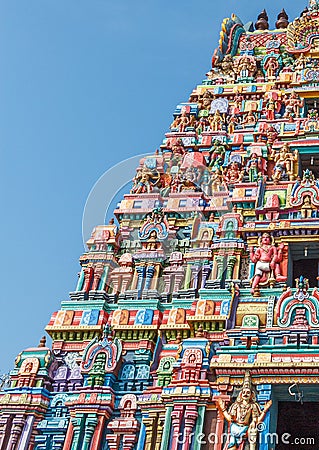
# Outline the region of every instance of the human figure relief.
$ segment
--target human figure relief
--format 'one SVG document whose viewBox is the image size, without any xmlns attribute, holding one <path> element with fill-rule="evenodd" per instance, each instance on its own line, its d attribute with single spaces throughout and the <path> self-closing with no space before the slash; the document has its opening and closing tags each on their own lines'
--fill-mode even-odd
<svg viewBox="0 0 319 450">
<path fill-rule="evenodd" d="M 249 449 L 254 450 L 256 449 L 258 426 L 264 419 L 272 404 L 271 400 L 266 403 L 262 411 L 261 408 L 256 399 L 256 395 L 252 388 L 250 374 L 248 370 L 245 375 L 243 386 L 236 400 L 227 411 L 225 404 L 220 398 L 217 402 L 217 407 L 222 416 L 229 422 L 228 440 L 223 450 L 237 450 L 241 444 L 246 442 L 249 438 Z"/>
<path fill-rule="evenodd" d="M 145 167 L 138 170 L 136 175 L 133 180 L 133 186 L 130 192 L 134 194 L 146 193 L 150 193 L 156 185 L 160 185 L 160 174 L 156 171 L 153 172 Z"/>
<path fill-rule="evenodd" d="M 229 55 L 226 55 L 220 65 L 222 70 L 223 75 L 227 75 L 226 76 L 229 81 L 234 81 L 236 77 L 234 70 L 234 63 L 233 58 L 231 54 L 227 54 Z"/>
<path fill-rule="evenodd" d="M 266 118 L 271 121 L 275 120 L 275 114 L 277 106 L 276 101 L 271 97 L 270 97 L 266 105 Z"/>
<path fill-rule="evenodd" d="M 234 70 L 240 78 L 253 78 L 257 70 L 257 65 L 255 57 L 250 55 L 242 55 L 235 60 L 234 66 Z"/>
<path fill-rule="evenodd" d="M 315 209 L 312 204 L 311 201 L 311 197 L 308 195 L 306 195 L 303 199 L 303 203 L 301 207 L 301 217 L 304 218 L 312 218 L 312 213 Z"/>
<path fill-rule="evenodd" d="M 223 177 L 225 182 L 230 184 L 234 184 L 239 182 L 242 181 L 244 173 L 242 169 L 241 171 L 240 168 L 237 162 L 232 162 L 227 168 Z"/>
<path fill-rule="evenodd" d="M 217 140 L 213 142 L 213 146 L 212 147 L 209 151 L 210 155 L 210 158 L 209 167 L 216 167 L 220 168 L 222 165 L 224 161 L 224 157 L 226 149 L 225 145 L 224 145 L 219 141 Z"/>
<path fill-rule="evenodd" d="M 216 110 L 215 114 L 214 115 L 210 117 L 209 122 L 210 120 L 210 125 L 211 131 L 217 132 L 222 130 L 224 122 L 224 120 L 219 110 Z"/>
<path fill-rule="evenodd" d="M 179 125 L 181 120 L 180 121 L 180 116 L 177 116 L 173 121 L 170 126 L 170 130 L 177 130 L 179 129 Z"/>
<path fill-rule="evenodd" d="M 255 114 L 251 111 L 249 111 L 247 115 L 243 118 L 242 123 L 244 125 L 251 126 L 255 126 L 257 122 L 257 120 Z"/>
<path fill-rule="evenodd" d="M 246 172 L 248 174 L 250 183 L 251 182 L 256 182 L 260 173 L 263 174 L 262 159 L 258 157 L 256 153 L 252 153 L 250 157 L 245 166 Z"/>
<path fill-rule="evenodd" d="M 290 181 L 293 181 L 295 177 L 294 170 L 294 163 L 298 161 L 298 152 L 296 149 L 294 153 L 290 150 L 288 143 L 285 143 L 278 153 L 272 152 L 270 156 L 274 158 L 275 164 L 273 171 L 272 180 L 273 178 L 274 183 L 277 183 L 285 177 L 287 176 Z"/>
<path fill-rule="evenodd" d="M 287 279 L 281 274 L 280 263 L 282 261 L 284 244 L 280 244 L 278 248 L 273 244 L 271 236 L 267 233 L 264 233 L 259 240 L 259 246 L 255 251 L 254 247 L 250 247 L 250 258 L 252 262 L 256 264 L 255 269 L 255 273 L 252 279 L 252 287 L 251 291 L 254 295 L 259 289 L 259 286 L 267 284 L 271 278 L 279 282 Z"/>
<path fill-rule="evenodd" d="M 231 114 L 233 115 L 227 117 L 228 130 L 228 134 L 233 134 L 237 126 L 241 123 L 239 117 L 238 118 L 235 114 Z"/>
<path fill-rule="evenodd" d="M 266 71 L 268 81 L 269 80 L 276 78 L 276 75 L 279 68 L 279 63 L 277 59 L 278 58 L 269 58 L 266 62 L 264 68 Z"/>
<path fill-rule="evenodd" d="M 188 127 L 190 123 L 190 119 L 186 111 L 183 111 L 181 116 L 180 119 L 178 130 L 180 132 L 184 132 L 186 128 L 187 127 Z"/>
<path fill-rule="evenodd" d="M 238 114 L 240 113 L 242 109 L 243 101 L 244 97 L 239 93 L 237 92 L 235 96 L 233 101 L 233 105 L 231 109 L 231 114 Z"/>
<path fill-rule="evenodd" d="M 278 136 L 278 133 L 276 129 L 272 126 L 271 126 L 267 128 L 266 133 L 267 140 L 267 144 L 271 149 L 272 147 L 272 146 L 276 140 Z"/>
<path fill-rule="evenodd" d="M 284 103 L 286 107 L 285 111 L 284 118 L 288 118 L 292 117 L 299 118 L 300 116 L 300 111 L 304 104 L 303 100 L 300 97 L 296 92 L 292 91 L 289 97 L 284 98 Z"/>
</svg>

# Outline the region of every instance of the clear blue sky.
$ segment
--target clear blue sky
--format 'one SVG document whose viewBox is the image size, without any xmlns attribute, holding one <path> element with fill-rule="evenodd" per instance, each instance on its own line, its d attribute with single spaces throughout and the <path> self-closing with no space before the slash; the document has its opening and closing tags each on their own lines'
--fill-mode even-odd
<svg viewBox="0 0 319 450">
<path fill-rule="evenodd" d="M 0 373 L 12 369 L 15 357 L 22 349 L 38 344 L 52 312 L 59 309 L 60 300 L 68 298 L 68 292 L 74 289 L 79 268 L 78 258 L 83 251 L 81 226 L 83 209 L 91 188 L 104 171 L 125 158 L 146 152 L 151 152 L 158 147 L 170 123 L 175 104 L 186 100 L 193 87 L 202 80 L 209 68 L 212 53 L 217 44 L 222 19 L 234 12 L 245 22 L 254 20 L 265 6 L 273 26 L 282 6 L 293 19 L 305 8 L 307 0 L 258 1 L 246 0 L 210 1 L 202 2 L 186 0 L 0 0 L 0 88 L 1 222 L 1 258 Z"/>
</svg>

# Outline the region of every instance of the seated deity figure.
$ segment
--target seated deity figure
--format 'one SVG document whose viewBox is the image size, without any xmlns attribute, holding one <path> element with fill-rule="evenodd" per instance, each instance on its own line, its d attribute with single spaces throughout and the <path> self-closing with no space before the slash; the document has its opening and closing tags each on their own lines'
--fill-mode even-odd
<svg viewBox="0 0 319 450">
<path fill-rule="evenodd" d="M 256 399 L 256 395 L 251 384 L 250 373 L 247 371 L 245 375 L 243 386 L 236 400 L 227 411 L 225 404 L 221 399 L 218 400 L 217 407 L 222 416 L 229 422 L 228 438 L 223 450 L 236 450 L 243 445 L 249 440 L 249 450 L 255 450 L 257 443 L 258 426 L 264 419 L 272 404 L 271 400 L 266 403 L 262 411 L 261 408 Z"/>
<path fill-rule="evenodd" d="M 240 169 L 240 168 L 239 164 L 235 161 L 234 161 L 229 164 L 223 176 L 225 182 L 229 184 L 234 184 L 239 182 L 243 180 L 244 171 Z"/>
<path fill-rule="evenodd" d="M 248 126 L 255 126 L 257 122 L 257 119 L 255 115 L 252 111 L 249 111 L 245 117 L 243 118 L 242 123 L 243 125 Z"/>
<path fill-rule="evenodd" d="M 255 251 L 254 247 L 250 247 L 250 258 L 252 262 L 256 264 L 255 269 L 255 273 L 252 279 L 252 292 L 253 294 L 258 291 L 261 284 L 266 285 L 271 277 L 278 282 L 287 280 L 280 272 L 280 263 L 282 260 L 284 244 L 280 244 L 278 248 L 271 242 L 271 236 L 267 233 L 263 233 L 259 241 L 259 246 Z"/>
</svg>

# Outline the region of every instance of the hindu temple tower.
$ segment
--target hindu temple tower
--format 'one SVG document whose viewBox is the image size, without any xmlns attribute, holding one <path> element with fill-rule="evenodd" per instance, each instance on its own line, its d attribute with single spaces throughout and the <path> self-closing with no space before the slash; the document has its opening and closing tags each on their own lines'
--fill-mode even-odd
<svg viewBox="0 0 319 450">
<path fill-rule="evenodd" d="M 282 9 L 272 30 L 265 9 L 258 17 L 255 24 L 245 26 L 235 14 L 223 21 L 218 47 L 213 54 L 211 68 L 186 101 L 177 105 L 159 150 L 141 160 L 132 183 L 131 192 L 124 196 L 109 224 L 96 226 L 80 259 L 81 269 L 76 288 L 53 314 L 45 330 L 52 339 L 52 348 L 47 347 L 45 337 L 38 346 L 22 351 L 17 357 L 8 382 L 0 391 L 0 450 L 282 450 L 319 448 L 319 46 L 319 1 L 310 0 L 308 7 L 292 22 Z"/>
</svg>

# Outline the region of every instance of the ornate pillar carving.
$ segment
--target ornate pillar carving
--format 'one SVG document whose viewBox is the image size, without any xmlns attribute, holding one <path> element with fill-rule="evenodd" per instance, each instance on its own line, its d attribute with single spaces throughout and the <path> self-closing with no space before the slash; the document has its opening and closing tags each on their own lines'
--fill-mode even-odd
<svg viewBox="0 0 319 450">
<path fill-rule="evenodd" d="M 184 278 L 184 269 L 183 271 L 179 271 L 175 273 L 174 283 L 173 288 L 173 292 L 178 292 L 181 288 L 182 282 Z"/>
<path fill-rule="evenodd" d="M 137 284 L 136 288 L 138 292 L 138 296 L 140 297 L 143 289 L 144 280 L 145 276 L 145 270 L 146 270 L 145 266 L 141 265 L 136 267 L 136 271 L 138 276 Z"/>
<path fill-rule="evenodd" d="M 121 439 L 121 435 L 120 434 L 116 434 L 110 435 L 109 433 L 106 437 L 107 442 L 110 449 L 111 450 L 118 450 L 120 443 Z"/>
<path fill-rule="evenodd" d="M 153 450 L 152 446 L 154 431 L 154 424 L 155 418 L 154 416 L 150 416 L 147 418 L 143 418 L 143 422 L 145 425 L 146 430 L 146 434 L 145 445 L 144 450 Z"/>
<path fill-rule="evenodd" d="M 157 432 L 156 441 L 155 445 L 154 450 L 160 450 L 161 443 L 162 441 L 163 431 L 165 420 L 165 416 L 161 414 L 160 413 L 158 417 L 157 428 Z"/>
<path fill-rule="evenodd" d="M 177 450 L 179 442 L 181 442 L 180 430 L 181 422 L 183 417 L 184 407 L 183 405 L 176 405 L 171 415 L 172 427 L 172 432 L 173 434 L 171 448 L 170 450 Z"/>
<path fill-rule="evenodd" d="M 90 447 L 91 441 L 96 427 L 98 423 L 98 420 L 96 414 L 89 414 L 87 418 L 86 417 L 85 428 L 84 439 L 83 441 L 82 450 L 88 450 Z"/>
<path fill-rule="evenodd" d="M 164 283 L 164 293 L 170 293 L 171 288 L 172 274 L 171 272 L 166 269 L 164 269 L 163 277 Z"/>
<path fill-rule="evenodd" d="M 10 430 L 11 435 L 9 440 L 7 449 L 5 450 L 14 450 L 19 439 L 21 435 L 25 422 L 26 419 L 21 416 L 17 416 L 13 419 L 12 423 L 11 432 Z"/>
<path fill-rule="evenodd" d="M 93 277 L 93 268 L 91 267 L 89 268 L 87 268 L 83 269 L 84 273 L 84 285 L 82 289 L 83 291 L 88 292 L 90 289 L 91 284 Z"/>
<path fill-rule="evenodd" d="M 151 288 L 151 283 L 155 272 L 155 268 L 154 265 L 148 265 L 146 269 L 146 279 L 144 289 L 148 290 L 149 289 Z"/>
<path fill-rule="evenodd" d="M 182 450 L 189 450 L 191 443 L 192 439 L 192 435 L 191 434 L 195 426 L 198 415 L 197 409 L 196 405 L 187 405 L 185 413 L 185 425 L 184 430 L 183 443 Z"/>
<path fill-rule="evenodd" d="M 224 418 L 218 409 L 217 417 L 216 432 L 216 436 L 218 436 L 218 438 L 214 444 L 214 450 L 222 450 L 222 441 L 221 436 L 223 435 L 224 425 Z"/>
<path fill-rule="evenodd" d="M 137 438 L 137 436 L 135 435 L 124 435 L 123 438 L 123 450 L 132 450 L 136 442 Z"/>
<path fill-rule="evenodd" d="M 106 418 L 105 416 L 100 416 L 102 415 L 98 416 L 98 421 L 97 425 L 95 429 L 94 435 L 92 440 L 91 449 L 92 450 L 97 450 L 102 446 L 101 443 L 103 435 L 103 430 Z"/>
<path fill-rule="evenodd" d="M 132 280 L 132 273 L 130 272 L 128 273 L 126 273 L 122 274 L 122 282 L 120 292 L 123 293 L 128 289 L 129 289 L 129 286 Z"/>
<path fill-rule="evenodd" d="M 202 268 L 202 273 L 201 288 L 204 288 L 207 280 L 209 277 L 211 270 L 211 266 L 206 264 Z"/>
<path fill-rule="evenodd" d="M 236 265 L 237 260 L 236 256 L 229 256 L 227 262 L 227 268 L 226 279 L 231 279 L 233 278 L 233 274 L 235 263 Z"/>
<path fill-rule="evenodd" d="M 99 286 L 100 281 L 104 271 L 103 266 L 98 266 L 94 268 L 94 277 L 91 290 L 97 290 Z"/>
<path fill-rule="evenodd" d="M 83 417 L 73 417 L 75 418 L 71 418 L 71 419 L 73 426 L 74 431 L 73 434 L 73 438 L 71 448 L 71 450 L 78 450 L 79 438 L 81 430 L 82 422 Z"/>
<path fill-rule="evenodd" d="M 1 450 L 5 450 L 7 446 L 8 437 L 10 436 L 10 432 L 11 416 L 10 414 L 2 414 L 0 418 L 0 448 Z"/>
<path fill-rule="evenodd" d="M 72 442 L 74 431 L 73 423 L 72 422 L 72 417 L 69 422 L 69 423 L 63 447 L 63 450 L 70 450 Z"/>
<path fill-rule="evenodd" d="M 173 408 L 172 406 L 168 406 L 166 411 L 165 420 L 164 429 L 162 437 L 161 445 L 160 450 L 168 450 L 169 439 L 170 435 L 171 425 L 171 415 Z"/>
<path fill-rule="evenodd" d="M 191 266 L 191 287 L 194 287 L 192 288 L 197 289 L 198 287 L 198 279 L 200 268 L 200 266 L 198 265 L 193 265 L 195 266 Z"/>
<path fill-rule="evenodd" d="M 191 267 L 188 263 L 186 270 L 185 278 L 185 282 L 183 287 L 184 289 L 188 289 L 190 286 L 192 273 L 191 271 Z"/>
<path fill-rule="evenodd" d="M 216 277 L 216 279 L 220 280 L 222 279 L 224 263 L 224 256 L 216 256 L 215 258 L 217 266 Z"/>
</svg>

